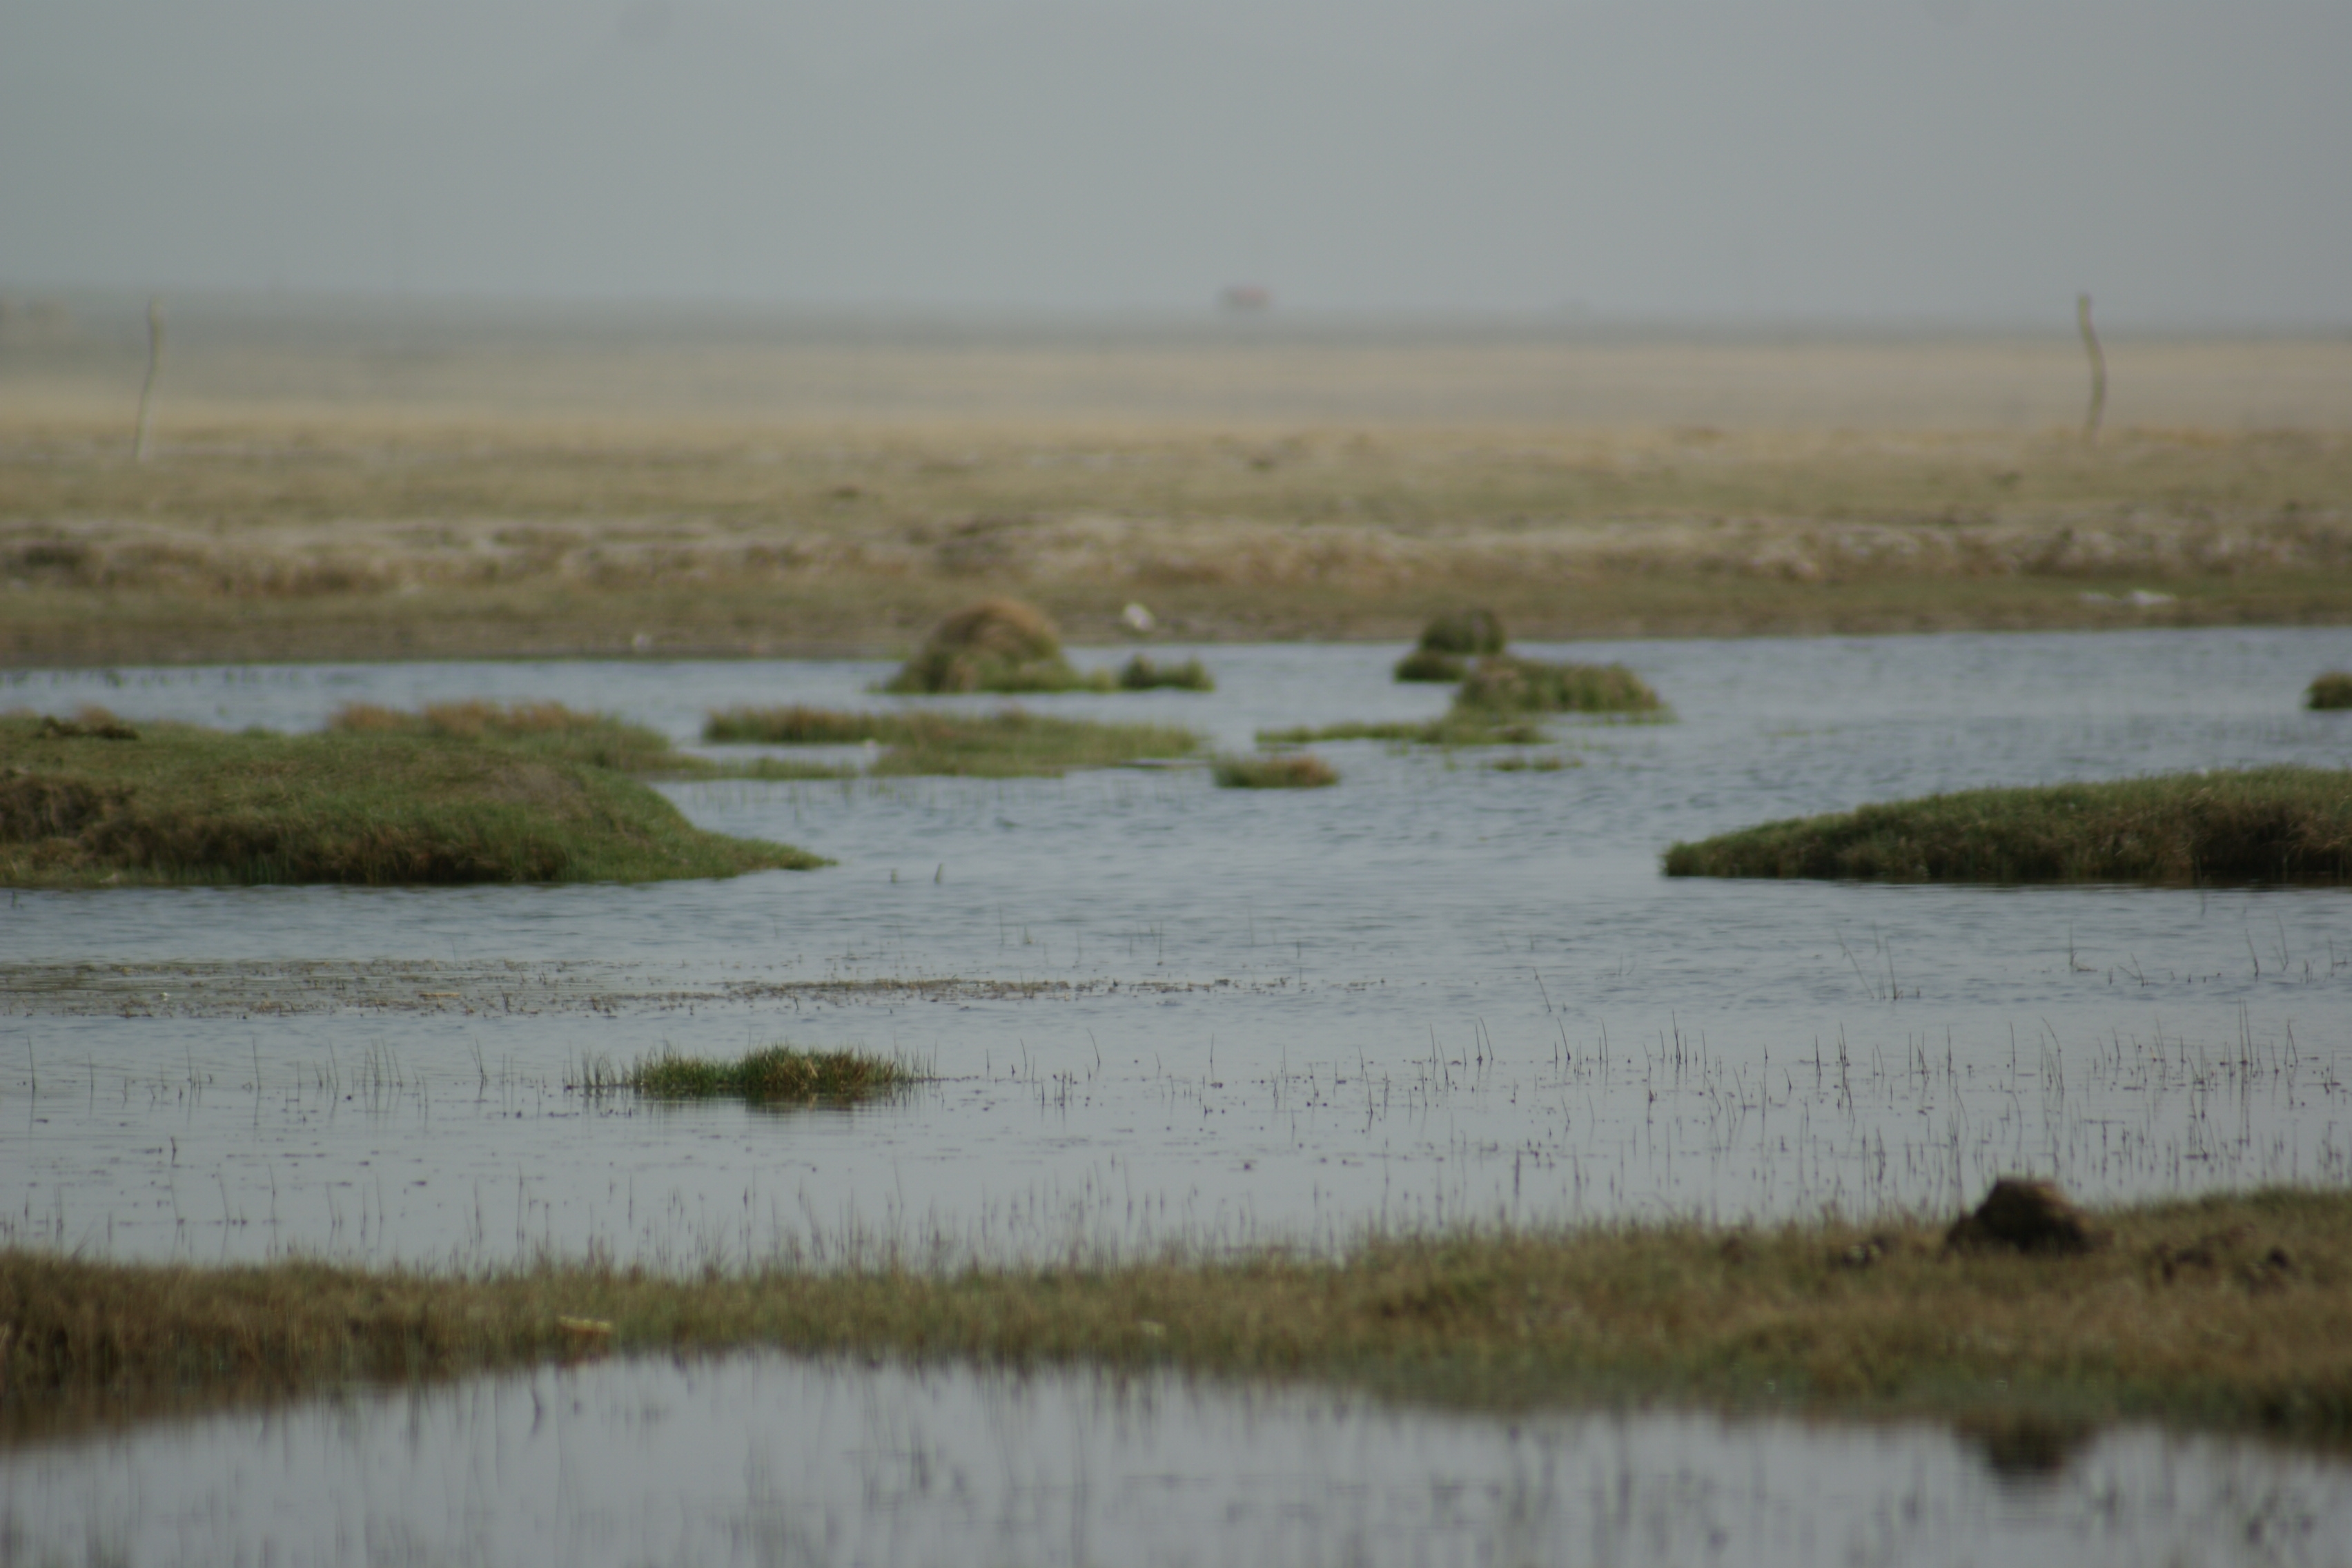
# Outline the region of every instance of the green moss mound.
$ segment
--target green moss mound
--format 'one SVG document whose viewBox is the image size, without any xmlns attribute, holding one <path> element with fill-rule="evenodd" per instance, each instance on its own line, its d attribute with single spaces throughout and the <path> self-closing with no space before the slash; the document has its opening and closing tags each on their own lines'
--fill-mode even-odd
<svg viewBox="0 0 2352 1568">
<path fill-rule="evenodd" d="M 2352 771 L 2278 767 L 2204 774 L 2177 774 L 2112 783 L 1980 790 L 1859 808 L 1852 812 L 1777 822 L 1671 848 L 1664 859 L 1667 875 L 2010 883 L 2120 882 L 2168 885 L 2340 883 L 2352 879 Z"/>
<path fill-rule="evenodd" d="M 1214 759 L 1213 776 L 1217 786 L 1229 788 L 1270 789 L 1316 788 L 1337 784 L 1339 775 L 1324 760 L 1310 753 L 1288 752 L 1271 755 L 1229 755 Z"/>
<path fill-rule="evenodd" d="M 643 1059 L 618 1074 L 592 1069 L 583 1087 L 602 1090 L 623 1089 L 660 1099 L 739 1099 L 753 1102 L 848 1101 L 877 1097 L 903 1088 L 916 1079 L 914 1071 L 898 1060 L 854 1050 L 805 1050 L 781 1045 L 752 1051 L 732 1061 L 687 1058 L 668 1052 Z"/>
<path fill-rule="evenodd" d="M 709 714 L 703 737 L 713 743 L 855 744 L 872 742 L 885 748 L 869 772 L 877 776 L 1057 776 L 1068 771 L 1184 757 L 1199 749 L 1201 738 L 1189 730 L 1164 725 L 1115 724 L 1036 715 L 1016 707 L 981 716 L 919 709 L 895 712 L 862 712 L 798 706 L 740 708 Z"/>
<path fill-rule="evenodd" d="M 1022 693 L 1112 689 L 1112 678 L 1106 672 L 1081 676 L 1064 657 L 1057 629 L 1043 611 L 1008 598 L 991 598 L 943 620 L 883 689 L 894 693 L 928 694 L 978 692 Z"/>
<path fill-rule="evenodd" d="M 610 769 L 548 754 L 506 740 L 363 725 L 316 735 L 230 734 L 182 724 L 148 724 L 133 741 L 57 732 L 38 718 L 0 718 L 0 882 L 15 888 L 164 884 L 349 883 L 383 885 L 647 880 L 728 876 L 769 868 L 804 868 L 827 862 L 789 846 L 729 837 L 695 828 L 658 793 Z"/>
<path fill-rule="evenodd" d="M 2352 710 L 2352 672 L 2333 671 L 2324 673 L 2315 679 L 2307 689 L 2306 701 L 2308 708 L 2316 710 Z"/>
<path fill-rule="evenodd" d="M 1118 685 L 1123 690 L 1142 690 L 1166 689 L 1206 692 L 1214 690 L 1214 681 L 1199 659 L 1192 658 L 1179 664 L 1160 665 L 1139 653 L 1130 658 L 1118 673 Z"/>
<path fill-rule="evenodd" d="M 1480 659 L 1465 679 L 1454 698 L 1454 712 L 1482 714 L 1553 712 L 1636 713 L 1659 711 L 1664 706 L 1654 690 L 1623 665 L 1556 664 L 1508 655 L 1494 655 Z"/>
<path fill-rule="evenodd" d="M 1418 647 L 1403 657 L 1394 668 L 1394 678 L 1398 682 L 1439 684 L 1454 682 L 1462 679 L 1470 666 L 1468 660 L 1458 655 Z"/>
<path fill-rule="evenodd" d="M 1400 682 L 1450 683 L 1464 679 L 1473 657 L 1500 654 L 1507 645 L 1501 622 L 1492 610 L 1482 608 L 1463 608 L 1442 613 L 1426 623 L 1417 647 L 1398 663 L 1393 674 Z"/>
</svg>

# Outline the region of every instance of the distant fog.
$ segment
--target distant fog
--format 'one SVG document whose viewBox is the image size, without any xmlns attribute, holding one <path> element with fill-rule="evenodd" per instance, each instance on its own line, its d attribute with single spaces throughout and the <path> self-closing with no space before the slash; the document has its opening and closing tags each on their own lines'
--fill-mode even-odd
<svg viewBox="0 0 2352 1568">
<path fill-rule="evenodd" d="M 680 0 L 0 0 L 0 293 L 87 288 L 737 301 L 813 310 L 1211 311 L 1227 286 L 1262 285 L 1276 312 L 1531 313 L 1569 320 L 2069 324 L 2076 291 L 2093 290 L 2104 321 L 2132 328 L 2352 325 L 2352 5 L 1970 0 L 1672 0 L 1653 4 L 1408 4 L 1402 0 L 897 0 L 876 5 Z"/>
</svg>

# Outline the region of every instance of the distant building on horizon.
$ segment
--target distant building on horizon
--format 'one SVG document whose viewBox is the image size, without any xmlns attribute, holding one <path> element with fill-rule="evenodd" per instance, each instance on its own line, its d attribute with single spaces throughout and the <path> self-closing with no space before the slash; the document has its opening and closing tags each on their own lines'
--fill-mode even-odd
<svg viewBox="0 0 2352 1568">
<path fill-rule="evenodd" d="M 1220 292 L 1219 300 L 1223 309 L 1234 311 L 1257 311 L 1266 310 L 1271 304 L 1271 292 L 1266 287 L 1255 284 L 1233 284 L 1226 287 Z"/>
</svg>

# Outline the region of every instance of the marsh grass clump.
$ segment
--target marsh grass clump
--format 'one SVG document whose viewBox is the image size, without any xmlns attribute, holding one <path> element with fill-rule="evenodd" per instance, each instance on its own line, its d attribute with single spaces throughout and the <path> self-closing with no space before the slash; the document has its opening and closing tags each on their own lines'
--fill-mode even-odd
<svg viewBox="0 0 2352 1568">
<path fill-rule="evenodd" d="M 903 1061 L 857 1050 L 804 1050 L 783 1044 L 752 1051 L 733 1060 L 686 1058 L 668 1051 L 643 1058 L 619 1072 L 593 1064 L 581 1072 L 578 1087 L 594 1093 L 624 1089 L 651 1098 L 670 1100 L 733 1099 L 755 1102 L 854 1101 L 891 1093 L 917 1080 L 918 1074 Z"/>
<path fill-rule="evenodd" d="M 1119 669 L 1117 684 L 1123 690 L 1140 690 L 1169 689 L 1204 692 L 1214 690 L 1214 681 L 1197 657 L 1178 664 L 1160 666 L 1144 655 L 1137 654 Z"/>
<path fill-rule="evenodd" d="M 2116 782 L 1970 791 L 1772 823 L 1670 848 L 1664 860 L 1667 875 L 2011 883 L 2116 882 L 2165 885 L 2341 883 L 2352 879 L 2352 771 L 2284 766 L 2254 770 L 2176 774 Z"/>
<path fill-rule="evenodd" d="M 1398 682 L 1438 684 L 1458 682 L 1468 670 L 1468 661 L 1460 655 L 1417 647 L 1406 654 L 1394 668 L 1394 678 Z"/>
<path fill-rule="evenodd" d="M 1185 757 L 1199 749 L 1200 736 L 1173 726 L 1102 722 L 1036 715 L 1016 706 L 982 716 L 921 709 L 890 712 L 858 712 L 793 706 L 768 709 L 740 708 L 709 714 L 703 735 L 708 742 L 812 744 L 875 742 L 883 748 L 868 772 L 878 776 L 1055 777 L 1067 771 Z"/>
<path fill-rule="evenodd" d="M 1213 762 L 1213 781 L 1220 788 L 1283 789 L 1324 787 L 1338 784 L 1339 774 L 1320 758 L 1309 752 L 1281 752 L 1269 755 L 1221 755 Z"/>
<path fill-rule="evenodd" d="M 1456 715 L 1485 715 L 1501 713 L 1652 713 L 1664 707 L 1654 690 L 1623 665 L 1557 664 L 1509 655 L 1495 655 L 1481 658 L 1464 679 L 1453 702 Z"/>
<path fill-rule="evenodd" d="M 1947 1247 L 1936 1216 L 1726 1228 L 1686 1223 L 1364 1235 L 1336 1257 L 1276 1248 L 1073 1265 L 929 1267 L 885 1250 L 812 1269 L 804 1254 L 682 1277 L 593 1261 L 453 1272 L 346 1267 L 299 1258 L 250 1266 L 116 1263 L 24 1247 L 0 1250 L 1 1422 L 20 1436 L 93 1413 L 180 1408 L 373 1379 L 412 1383 L 577 1354 L 566 1321 L 611 1326 L 599 1339 L 619 1353 L 684 1354 L 759 1346 L 803 1353 L 899 1354 L 1010 1367 L 1072 1365 L 1317 1382 L 1438 1407 L 1495 1412 L 1627 1398 L 1850 1417 L 1926 1416 L 1986 1426 L 2156 1420 L 2341 1445 L 2352 1431 L 2352 1193 L 2282 1189 L 2095 1211 L 2106 1245 L 2087 1254 Z"/>
<path fill-rule="evenodd" d="M 1425 626 L 1418 644 L 1394 668 L 1395 679 L 1404 682 L 1450 683 L 1463 679 L 1471 658 L 1502 653 L 1507 642 L 1499 618 L 1489 609 L 1467 608 L 1444 612 L 1432 618 Z"/>
<path fill-rule="evenodd" d="M 943 620 L 882 689 L 891 693 L 927 694 L 977 692 L 1021 693 L 1113 689 L 1113 679 L 1107 671 L 1081 675 L 1064 656 L 1057 628 L 1043 612 L 1018 601 L 1001 597 L 985 600 Z"/>
<path fill-rule="evenodd" d="M 2311 682 L 2306 694 L 2306 706 L 2313 710 L 2333 710 L 2352 709 L 2352 672 L 2332 671 L 2321 674 Z"/>
<path fill-rule="evenodd" d="M 1486 764 L 1491 772 L 1558 772 L 1572 766 L 1581 765 L 1580 762 L 1547 752 L 1532 754 L 1520 753 L 1505 756 Z"/>
<path fill-rule="evenodd" d="M 257 731 L 235 735 L 181 724 L 151 724 L 131 742 L 58 732 L 32 717 L 0 718 L 0 883 L 16 887 L 145 884 L 361 883 L 383 885 L 642 880 L 728 876 L 766 868 L 803 868 L 827 862 L 788 846 L 725 837 L 695 828 L 667 799 L 618 773 L 500 739 L 460 739 L 394 726 L 289 737 Z"/>
<path fill-rule="evenodd" d="M 1524 721 L 1503 721 L 1483 713 L 1453 711 L 1434 721 L 1364 722 L 1347 721 L 1328 725 L 1262 730 L 1255 737 L 1264 746 L 1293 746 L 1320 742 L 1372 740 L 1435 746 L 1459 746 L 1538 743 L 1547 739 L 1538 725 Z"/>
</svg>

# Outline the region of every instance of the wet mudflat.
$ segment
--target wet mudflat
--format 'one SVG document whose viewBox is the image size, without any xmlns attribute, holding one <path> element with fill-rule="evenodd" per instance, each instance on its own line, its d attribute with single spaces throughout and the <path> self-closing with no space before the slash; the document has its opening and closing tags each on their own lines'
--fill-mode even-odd
<svg viewBox="0 0 2352 1568">
<path fill-rule="evenodd" d="M 1334 789 L 1221 792 L 1197 769 L 1116 770 L 1056 781 L 857 780 L 665 786 L 698 826 L 803 845 L 839 863 L 820 872 L 649 886 L 391 890 L 321 888 L 19 893 L 0 911 L 0 1220 L 7 1239 L 113 1257 L 494 1266 L 549 1253 L 690 1268 L 895 1247 L 1003 1260 L 1104 1255 L 1168 1245 L 1340 1247 L 1365 1226 L 1958 1211 L 1993 1175 L 2031 1170 L 2095 1201 L 2352 1177 L 2352 903 L 2337 889 L 1887 887 L 1669 880 L 1657 857 L 1677 839 L 1930 791 L 2352 757 L 2352 730 L 2297 706 L 2314 670 L 2352 662 L 2341 630 L 1583 645 L 1572 657 L 1623 660 L 1672 705 L 1663 723 L 1556 721 L 1550 743 L 1451 752 L 1372 742 L 1318 747 L 1344 776 Z M 1817 1500 L 1852 1474 L 1851 1510 L 1791 1503 L 1805 1542 L 1738 1524 L 1747 1560 L 1813 1559 L 1893 1528 L 1957 1561 L 2027 1519 L 2018 1541 L 2189 1539 L 2244 1554 L 2215 1505 L 2294 1474 L 2314 1488 L 2298 1518 L 2343 1509 L 2342 1472 L 2147 1434 L 2110 1434 L 2031 1508 L 1949 1436 L 1713 1426 L 1696 1416 L 1561 1417 L 1549 1430 L 1575 1454 L 1520 1551 L 1495 1501 L 1416 1538 L 1382 1511 L 1457 1471 L 1469 1492 L 1539 1466 L 1527 1425 L 1357 1410 L 1288 1422 L 1391 1447 L 1403 1480 L 1352 1492 L 1336 1460 L 1273 1499 L 1225 1433 L 1290 1396 L 1160 1392 L 1147 1397 L 1177 1481 L 990 1477 L 971 1483 L 975 1513 L 877 1510 L 870 1476 L 826 1468 L 849 1442 L 837 1425 L 755 1475 L 745 1456 L 782 1451 L 751 1415 L 714 1422 L 725 1510 L 646 1501 L 620 1560 L 704 1557 L 723 1517 L 743 1521 L 725 1548 L 750 1560 L 929 1561 L 956 1557 L 975 1520 L 1031 1509 L 1032 1533 L 1008 1535 L 1007 1560 L 1346 1560 L 1599 1554 L 1593 1457 L 1610 1454 L 1609 1487 L 1679 1497 L 1676 1485 L 1770 1517 L 1751 1466 L 1795 1466 L 1787 1494 Z M 346 700 L 397 705 L 466 696 L 613 710 L 689 741 L 706 710 L 741 702 L 865 705 L 883 665 L 652 662 L 17 674 L 0 700 L 55 712 L 96 700 L 134 719 L 311 728 Z M 93 1500 L 142 1458 L 209 1521 L 207 1445 L 243 1420 L 303 1531 L 353 1494 L 299 1479 L 305 1466 L 350 1462 L 358 1448 L 452 1420 L 498 1449 L 511 1415 L 588 1386 L 569 1431 L 626 1449 L 646 1400 L 672 1407 L 736 1375 L 632 1363 L 19 1452 L 5 1467 L 16 1521 L 30 1498 Z M 1444 689 L 1395 687 L 1396 647 L 1202 649 L 1214 693 L 1030 699 L 1051 712 L 1182 722 L 1243 748 L 1259 728 L 1430 717 Z M 855 1112 L 659 1105 L 577 1093 L 583 1065 L 671 1049 L 727 1058 L 778 1041 L 903 1054 L 935 1080 Z M 751 1362 L 836 1407 L 1014 1461 L 987 1410 L 1059 1411 L 1031 1454 L 1092 1454 L 1130 1406 L 1093 1388 Z M 412 1475 L 384 1529 L 415 1529 L 426 1559 L 503 1556 L 439 1500 L 479 1465 Z M 1680 1560 L 1717 1551 L 1696 1535 L 1643 1536 L 1621 1500 L 1613 1561 Z M 1258 1521 L 1230 1550 L 1196 1550 L 1184 1510 Z M 290 1437 L 295 1423 L 341 1422 L 346 1462 Z M 1683 1498 L 1673 1531 L 1714 1516 Z"/>
</svg>

